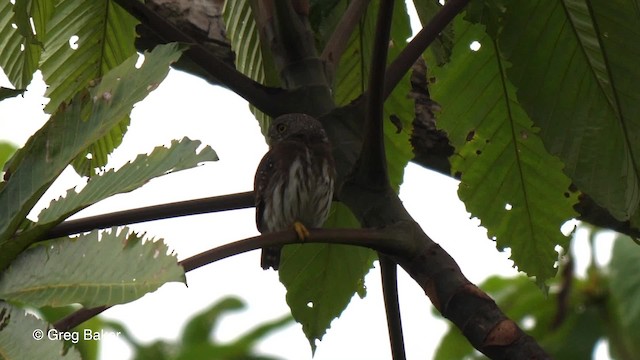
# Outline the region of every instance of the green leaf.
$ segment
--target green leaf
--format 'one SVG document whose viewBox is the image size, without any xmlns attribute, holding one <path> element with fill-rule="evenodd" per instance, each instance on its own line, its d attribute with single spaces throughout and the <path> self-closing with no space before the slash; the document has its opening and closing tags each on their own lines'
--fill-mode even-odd
<svg viewBox="0 0 640 360">
<path fill-rule="evenodd" d="M 458 193 L 471 214 L 479 218 L 488 231 L 488 236 L 495 239 L 499 249 L 510 248 L 512 258 L 519 269 L 536 278 L 539 285 L 556 274 L 554 264 L 558 258 L 555 245 L 567 247 L 567 239 L 560 231 L 561 224 L 575 216 L 572 206 L 577 202 L 577 196 L 569 192 L 570 181 L 562 172 L 562 162 L 547 153 L 530 120 L 515 100 L 515 90 L 504 74 L 507 64 L 496 51 L 494 43 L 484 32 L 481 26 L 469 24 L 458 18 L 453 25 L 458 36 L 451 62 L 443 67 L 431 69 L 437 81 L 432 88 L 432 97 L 442 105 L 443 110 L 438 119 L 438 125 L 447 132 L 450 140 L 457 150 L 450 160 L 453 172 L 462 177 Z M 479 51 L 473 51 L 468 47 L 475 40 L 481 44 Z"/>
<path fill-rule="evenodd" d="M 0 357 L 4 360 L 35 359 L 47 359 L 80 360 L 81 358 L 78 352 L 72 348 L 64 355 L 62 351 L 64 345 L 63 341 L 48 338 L 48 335 L 54 336 L 58 333 L 54 330 L 50 330 L 50 325 L 25 312 L 6 303 L 0 301 Z M 39 340 L 34 339 L 40 335 L 44 336 Z"/>
<path fill-rule="evenodd" d="M 375 32 L 375 26 L 379 1 L 371 1 L 365 17 L 350 38 L 348 46 L 343 55 L 336 70 L 334 94 L 334 99 L 338 105 L 346 105 L 361 95 L 367 89 Z M 410 91 L 410 74 L 407 73 L 385 102 L 384 111 L 384 129 L 387 164 L 390 180 L 393 187 L 397 192 L 403 179 L 404 169 L 413 156 L 410 140 L 414 115 L 414 104 L 408 96 Z M 388 51 L 388 62 L 392 61 L 406 45 L 406 40 L 411 34 L 410 26 L 405 3 L 398 1 L 395 5 L 391 33 L 391 45 Z M 390 121 L 392 117 L 399 119 L 399 128 Z"/>
<path fill-rule="evenodd" d="M 139 154 L 133 162 L 129 162 L 117 170 L 112 169 L 103 174 L 91 178 L 79 194 L 75 192 L 75 188 L 69 189 L 65 197 L 52 201 L 51 205 L 39 214 L 36 227 L 44 227 L 48 230 L 73 214 L 97 202 L 116 194 L 132 191 L 142 186 L 153 178 L 197 166 L 201 162 L 218 160 L 216 153 L 208 145 L 197 153 L 197 149 L 200 145 L 201 141 L 193 141 L 185 137 L 181 141 L 173 140 L 169 148 L 162 146 L 157 147 L 149 154 Z"/>
<path fill-rule="evenodd" d="M 114 229 L 100 233 L 100 238 L 97 230 L 74 239 L 67 238 L 55 240 L 43 246 L 34 247 L 22 253 L 0 277 L 0 298 L 37 307 L 48 306 L 54 307 L 77 303 L 89 308 L 104 305 L 123 304 L 137 299 L 149 292 L 153 292 L 166 282 L 174 281 L 185 282 L 184 271 L 173 254 L 168 255 L 168 247 L 161 241 L 146 240 L 143 244 L 143 237 L 131 232 L 125 227 L 118 232 Z"/>
<path fill-rule="evenodd" d="M 321 340 L 326 331 L 330 327 L 331 321 L 342 313 L 356 292 L 363 298 L 366 293 L 364 278 L 371 268 L 376 255 L 371 249 L 354 247 L 344 245 L 316 244 L 309 244 L 291 245 L 283 247 L 281 264 L 279 271 L 280 280 L 287 289 L 286 300 L 296 321 L 300 323 L 313 351 L 315 351 L 317 340 Z M 351 212 L 342 203 L 334 203 L 331 214 L 324 227 L 359 227 L 358 223 Z"/>
<path fill-rule="evenodd" d="M 24 89 L 31 82 L 33 74 L 37 69 L 42 50 L 41 42 L 45 33 L 44 25 L 49 17 L 53 8 L 54 2 L 47 0 L 17 0 L 15 6 L 9 1 L 0 1 L 0 50 L 0 65 L 15 88 Z M 28 21 L 29 17 L 33 18 L 36 34 L 34 34 Z"/>
<path fill-rule="evenodd" d="M 261 355 L 254 355 L 256 344 L 275 331 L 289 324 L 292 320 L 290 315 L 260 324 L 238 338 L 222 343 L 216 340 L 211 334 L 219 332 L 218 326 L 220 318 L 228 316 L 230 312 L 245 309 L 246 305 L 240 299 L 233 297 L 227 297 L 220 300 L 209 308 L 193 316 L 188 322 L 183 331 L 178 342 L 157 341 L 151 344 L 143 344 L 136 340 L 122 324 L 111 321 L 107 322 L 107 327 L 121 333 L 121 338 L 130 344 L 134 351 L 133 359 L 168 359 L 181 360 L 200 359 L 225 360 L 232 359 L 255 360 L 275 360 L 276 357 Z"/>
<path fill-rule="evenodd" d="M 247 308 L 242 300 L 234 297 L 228 297 L 221 300 L 206 310 L 196 315 L 187 323 L 181 337 L 180 352 L 179 358 L 184 359 L 210 358 L 213 356 L 217 359 L 238 359 L 259 358 L 252 354 L 257 343 L 271 333 L 292 322 L 292 318 L 288 315 L 282 318 L 267 322 L 260 325 L 230 342 L 221 343 L 211 338 L 211 334 L 216 330 L 221 317 L 233 311 L 237 311 Z"/>
<path fill-rule="evenodd" d="M 35 134 L 28 140 L 26 144 L 15 156 L 7 170 L 11 176 L 0 193 L 0 262 L 0 269 L 4 268 L 16 255 L 30 245 L 34 239 L 22 238 L 21 242 L 10 239 L 34 204 L 69 163 L 88 146 L 104 135 L 124 116 L 130 112 L 134 104 L 141 100 L 161 82 L 169 71 L 169 64 L 177 60 L 181 53 L 176 43 L 157 47 L 146 55 L 145 61 L 139 69 L 135 67 L 137 56 L 132 56 L 125 62 L 105 75 L 100 83 L 89 94 L 85 93 L 77 96 L 68 107 L 63 107 Z"/>
<path fill-rule="evenodd" d="M 229 297 L 221 300 L 203 312 L 195 315 L 189 320 L 185 326 L 182 336 L 182 342 L 186 345 L 194 345 L 198 343 L 204 342 L 208 343 L 212 332 L 216 327 L 220 320 L 221 316 L 232 311 L 238 311 L 246 308 L 246 304 L 241 299 L 234 297 Z"/>
<path fill-rule="evenodd" d="M 275 69 L 272 58 L 269 51 L 263 50 L 254 16 L 251 2 L 244 0 L 239 0 L 235 1 L 225 1 L 223 13 L 227 34 L 236 57 L 235 65 L 238 71 L 259 83 L 270 86 L 280 86 L 280 81 Z M 258 121 L 263 134 L 267 133 L 271 118 L 250 104 L 250 109 Z"/>
<path fill-rule="evenodd" d="M 17 150 L 16 146 L 10 143 L 2 141 L 0 141 L 0 168 L 3 168 L 4 164 L 11 158 L 16 151 Z"/>
<path fill-rule="evenodd" d="M 469 341 L 465 338 L 457 327 L 449 325 L 449 330 L 443 337 L 437 348 L 433 359 L 436 360 L 465 359 L 465 360 L 478 358 L 477 351 L 470 345 Z"/>
<path fill-rule="evenodd" d="M 566 163 L 565 171 L 576 185 L 619 220 L 624 221 L 637 211 L 640 200 L 640 143 L 635 139 L 640 129 L 640 69 L 637 65 L 637 59 L 640 54 L 640 15 L 637 2 L 620 0 L 589 2 L 573 0 L 557 1 L 547 0 L 507 2 L 503 28 L 498 37 L 500 50 L 513 65 L 506 73 L 518 89 L 517 98 L 540 130 L 540 136 L 551 153 L 559 156 Z"/>
<path fill-rule="evenodd" d="M 610 278 L 609 289 L 612 299 L 612 316 L 615 320 L 610 322 L 618 329 L 617 333 L 612 334 L 610 342 L 613 352 L 618 354 L 619 358 L 627 358 L 631 354 L 637 354 L 640 350 L 640 279 L 637 275 L 640 271 L 640 247 L 627 236 L 619 236 L 615 241 L 609 266 L 610 270 Z"/>
<path fill-rule="evenodd" d="M 23 89 L 13 89 L 2 87 L 0 87 L 0 101 L 9 98 L 18 96 L 23 94 L 25 90 Z"/>
<path fill-rule="evenodd" d="M 428 51 L 430 51 L 435 61 L 434 65 L 441 66 L 450 61 L 451 54 L 454 43 L 454 33 L 452 24 L 450 22 L 438 35 L 432 44 L 428 47 Z M 442 6 L 438 0 L 414 0 L 413 2 L 422 25 L 426 26 L 436 13 L 440 11 Z"/>
<path fill-rule="evenodd" d="M 77 93 L 135 54 L 136 50 L 134 46 L 136 20 L 112 0 L 96 0 L 92 1 L 72 0 L 64 0 L 57 3 L 52 17 L 48 24 L 47 33 L 45 40 L 45 50 L 42 56 L 41 68 L 44 79 L 49 86 L 45 94 L 51 100 L 45 107 L 45 111 L 52 113 L 63 103 L 67 102 Z M 88 149 L 77 157 L 73 164 L 78 174 L 87 176 L 92 175 L 93 169 L 103 166 L 107 163 L 107 156 L 120 144 L 130 122 L 129 113 L 121 115 L 117 124 L 112 127 L 109 132 L 99 139 Z M 69 43 L 72 36 L 77 36 L 77 49 L 73 49 Z M 91 154 L 88 159 L 87 154 Z"/>
</svg>

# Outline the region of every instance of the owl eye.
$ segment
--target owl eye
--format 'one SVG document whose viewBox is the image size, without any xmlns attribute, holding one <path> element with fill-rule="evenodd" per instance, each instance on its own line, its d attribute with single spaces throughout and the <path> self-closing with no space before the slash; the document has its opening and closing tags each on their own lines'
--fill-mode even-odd
<svg viewBox="0 0 640 360">
<path fill-rule="evenodd" d="M 282 133 L 286 130 L 287 126 L 286 125 L 281 123 L 276 126 L 276 130 L 280 133 Z"/>
</svg>

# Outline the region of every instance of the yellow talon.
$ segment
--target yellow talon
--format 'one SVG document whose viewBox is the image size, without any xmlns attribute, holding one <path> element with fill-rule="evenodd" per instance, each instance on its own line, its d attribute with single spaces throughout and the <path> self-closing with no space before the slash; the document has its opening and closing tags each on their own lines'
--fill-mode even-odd
<svg viewBox="0 0 640 360">
<path fill-rule="evenodd" d="M 310 234 L 308 230 L 305 226 L 305 225 L 298 221 L 295 221 L 293 225 L 294 225 L 294 229 L 298 236 L 299 240 L 304 241 L 310 237 Z"/>
</svg>

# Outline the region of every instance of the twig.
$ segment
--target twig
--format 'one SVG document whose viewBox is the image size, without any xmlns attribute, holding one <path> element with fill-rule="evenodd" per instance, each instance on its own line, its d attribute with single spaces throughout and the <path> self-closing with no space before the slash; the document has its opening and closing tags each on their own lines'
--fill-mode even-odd
<svg viewBox="0 0 640 360">
<path fill-rule="evenodd" d="M 437 13 L 409 43 L 392 63 L 388 66 L 385 79 L 384 88 L 384 94 L 383 98 L 386 99 L 397 85 L 405 74 L 409 71 L 414 63 L 422 54 L 431 43 L 435 40 L 438 35 L 464 8 L 468 4 L 470 0 L 448 0 L 438 13 Z"/>
<path fill-rule="evenodd" d="M 254 207 L 254 200 L 253 191 L 241 193 L 177 202 L 127 210 L 67 221 L 61 223 L 48 232 L 42 240 L 45 240 L 98 229 L 108 228 L 116 226 L 183 216 L 239 209 Z"/>
<path fill-rule="evenodd" d="M 194 62 L 222 84 L 249 102 L 263 112 L 271 116 L 276 116 L 288 112 L 286 108 L 288 93 L 281 89 L 270 88 L 256 82 L 220 60 L 206 48 L 184 32 L 138 0 L 113 0 L 119 5 L 153 31 L 161 39 L 168 42 L 182 42 L 191 47 L 184 53 Z"/>
</svg>

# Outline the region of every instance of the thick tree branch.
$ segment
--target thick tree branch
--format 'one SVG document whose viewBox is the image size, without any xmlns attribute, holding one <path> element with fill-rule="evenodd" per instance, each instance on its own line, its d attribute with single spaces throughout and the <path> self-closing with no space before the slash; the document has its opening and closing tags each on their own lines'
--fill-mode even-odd
<svg viewBox="0 0 640 360">
<path fill-rule="evenodd" d="M 287 92 L 281 89 L 268 88 L 254 81 L 219 59 L 207 49 L 191 37 L 153 11 L 138 0 L 114 0 L 118 4 L 155 33 L 164 42 L 180 42 L 191 46 L 185 53 L 190 59 L 220 83 L 248 101 L 262 111 L 273 116 L 288 112 L 283 104 L 287 103 Z"/>
<path fill-rule="evenodd" d="M 435 39 L 438 35 L 464 8 L 469 2 L 469 0 L 448 0 L 438 13 L 423 28 L 409 43 L 389 66 L 387 70 L 384 87 L 384 98 L 388 97 L 406 73 L 409 72 L 415 62 Z"/>
</svg>

